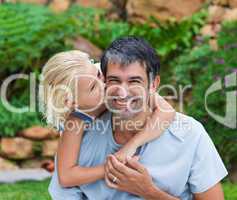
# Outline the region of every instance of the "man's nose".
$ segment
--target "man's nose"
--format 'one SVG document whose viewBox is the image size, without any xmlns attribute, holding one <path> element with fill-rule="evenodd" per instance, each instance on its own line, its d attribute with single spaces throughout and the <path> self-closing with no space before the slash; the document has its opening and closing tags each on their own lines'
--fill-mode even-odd
<svg viewBox="0 0 237 200">
<path fill-rule="evenodd" d="M 118 97 L 123 99 L 128 97 L 129 95 L 129 89 L 127 85 L 128 84 L 122 84 L 120 85 L 119 85 L 117 89 L 117 93 Z"/>
</svg>

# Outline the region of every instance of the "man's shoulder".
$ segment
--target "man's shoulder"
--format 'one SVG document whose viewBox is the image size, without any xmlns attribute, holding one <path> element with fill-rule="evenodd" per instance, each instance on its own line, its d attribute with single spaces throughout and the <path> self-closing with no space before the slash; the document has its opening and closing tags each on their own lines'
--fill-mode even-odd
<svg viewBox="0 0 237 200">
<path fill-rule="evenodd" d="M 186 140 L 187 139 L 193 139 L 198 138 L 202 135 L 205 130 L 202 124 L 194 118 L 185 114 L 177 112 L 174 120 L 171 124 L 168 129 L 169 132 L 182 141 Z"/>
</svg>

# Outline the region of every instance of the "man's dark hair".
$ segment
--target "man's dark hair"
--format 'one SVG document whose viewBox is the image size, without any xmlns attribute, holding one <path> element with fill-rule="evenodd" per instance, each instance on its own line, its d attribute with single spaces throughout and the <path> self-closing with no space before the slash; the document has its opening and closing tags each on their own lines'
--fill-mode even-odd
<svg viewBox="0 0 237 200">
<path fill-rule="evenodd" d="M 120 64 L 122 66 L 126 66 L 135 62 L 139 62 L 142 65 L 146 64 L 145 65 L 148 78 L 148 79 L 152 78 L 154 81 L 154 79 L 159 73 L 160 67 L 160 63 L 158 55 L 156 53 L 155 49 L 151 47 L 151 46 L 148 42 L 141 38 L 133 36 L 128 36 L 121 38 L 117 39 L 111 43 L 111 44 L 104 52 L 101 59 L 101 68 L 104 75 L 106 78 L 107 67 L 109 62 L 116 63 Z"/>
</svg>

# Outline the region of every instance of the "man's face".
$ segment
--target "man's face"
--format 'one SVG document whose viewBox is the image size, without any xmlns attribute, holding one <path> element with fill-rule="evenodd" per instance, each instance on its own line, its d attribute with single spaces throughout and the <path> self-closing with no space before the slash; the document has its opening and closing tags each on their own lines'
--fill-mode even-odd
<svg viewBox="0 0 237 200">
<path fill-rule="evenodd" d="M 126 66 L 122 66 L 116 63 L 109 63 L 107 68 L 106 81 L 106 98 L 107 108 L 111 111 L 117 116 L 122 119 L 130 119 L 145 109 L 148 103 L 149 91 L 148 79 L 145 67 L 138 62 L 133 63 Z"/>
</svg>

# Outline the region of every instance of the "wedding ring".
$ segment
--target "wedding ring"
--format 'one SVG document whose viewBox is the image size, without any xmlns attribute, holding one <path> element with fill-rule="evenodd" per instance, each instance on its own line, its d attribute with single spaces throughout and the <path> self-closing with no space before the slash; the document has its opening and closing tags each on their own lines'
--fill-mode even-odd
<svg viewBox="0 0 237 200">
<path fill-rule="evenodd" d="M 116 183 L 117 177 L 114 177 L 112 181 L 114 183 Z"/>
</svg>

